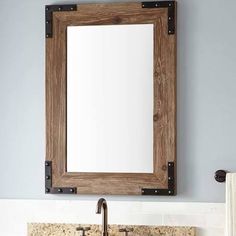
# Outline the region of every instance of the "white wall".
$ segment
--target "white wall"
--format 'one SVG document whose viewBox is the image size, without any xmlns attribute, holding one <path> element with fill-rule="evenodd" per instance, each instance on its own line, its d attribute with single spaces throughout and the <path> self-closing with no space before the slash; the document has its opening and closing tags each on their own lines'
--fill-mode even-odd
<svg viewBox="0 0 236 236">
<path fill-rule="evenodd" d="M 197 236 L 223 236 L 224 232 L 224 204 L 218 203 L 214 204 L 206 203 L 166 203 L 131 201 L 108 201 L 109 217 L 109 223 L 112 224 L 154 225 L 165 226 L 193 226 L 197 227 Z M 101 224 L 102 220 L 101 215 L 96 215 L 95 213 L 96 201 L 74 201 L 64 200 L 60 201 L 40 200 L 1 200 L 0 203 L 1 214 L 0 221 L 0 228 L 1 235 L 8 236 L 26 236 L 27 227 L 27 223 L 63 223 L 86 224 Z"/>
</svg>

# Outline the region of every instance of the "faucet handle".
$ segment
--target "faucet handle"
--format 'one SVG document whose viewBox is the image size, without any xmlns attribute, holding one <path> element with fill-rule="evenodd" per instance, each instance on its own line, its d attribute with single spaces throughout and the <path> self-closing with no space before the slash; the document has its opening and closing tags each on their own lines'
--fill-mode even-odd
<svg viewBox="0 0 236 236">
<path fill-rule="evenodd" d="M 86 231 L 88 231 L 92 228 L 88 227 L 78 227 L 77 226 L 76 231 L 81 231 L 82 233 L 82 235 L 80 236 L 85 236 L 86 235 Z"/>
<path fill-rule="evenodd" d="M 127 236 L 128 236 L 129 232 L 133 232 L 135 230 L 133 228 L 125 227 L 126 228 L 121 228 L 120 227 L 119 232 L 124 232 L 124 235 Z"/>
</svg>

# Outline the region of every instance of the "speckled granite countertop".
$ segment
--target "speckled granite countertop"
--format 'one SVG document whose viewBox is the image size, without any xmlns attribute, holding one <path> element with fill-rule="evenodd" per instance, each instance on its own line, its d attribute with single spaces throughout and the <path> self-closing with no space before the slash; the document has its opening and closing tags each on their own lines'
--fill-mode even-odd
<svg viewBox="0 0 236 236">
<path fill-rule="evenodd" d="M 92 225 L 58 224 L 48 224 L 32 223 L 28 223 L 28 236 L 78 236 L 82 235 L 82 231 L 76 231 L 76 227 L 91 227 L 91 230 L 87 231 L 85 235 L 92 236 L 101 236 L 101 225 Z M 109 236 L 122 236 L 126 234 L 118 231 L 122 228 L 133 228 L 133 232 L 131 232 L 127 235 L 134 236 L 142 236 L 146 235 L 151 236 L 196 236 L 195 229 L 194 227 L 184 227 L 152 226 L 145 226 L 115 225 L 109 225 Z"/>
</svg>

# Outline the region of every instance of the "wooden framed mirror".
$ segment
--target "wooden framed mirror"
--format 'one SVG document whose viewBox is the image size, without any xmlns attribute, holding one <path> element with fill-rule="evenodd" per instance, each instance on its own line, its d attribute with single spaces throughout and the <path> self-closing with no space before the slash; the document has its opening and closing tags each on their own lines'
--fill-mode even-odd
<svg viewBox="0 0 236 236">
<path fill-rule="evenodd" d="M 72 194 L 106 194 L 129 195 L 175 195 L 176 159 L 176 11 L 176 1 L 163 1 L 159 2 L 125 3 L 113 3 L 70 5 L 54 5 L 46 6 L 46 138 L 45 193 Z"/>
</svg>

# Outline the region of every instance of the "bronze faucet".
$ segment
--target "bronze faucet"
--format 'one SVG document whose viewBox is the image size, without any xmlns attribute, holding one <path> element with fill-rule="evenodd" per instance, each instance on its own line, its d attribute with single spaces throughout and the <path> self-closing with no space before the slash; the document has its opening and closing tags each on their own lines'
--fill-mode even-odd
<svg viewBox="0 0 236 236">
<path fill-rule="evenodd" d="M 103 209 L 103 213 L 102 228 L 102 236 L 108 236 L 108 229 L 107 231 L 108 225 L 108 216 L 107 218 L 108 213 L 108 209 L 106 200 L 104 198 L 100 198 L 97 203 L 96 215 L 97 214 L 101 214 L 102 209 Z"/>
</svg>

